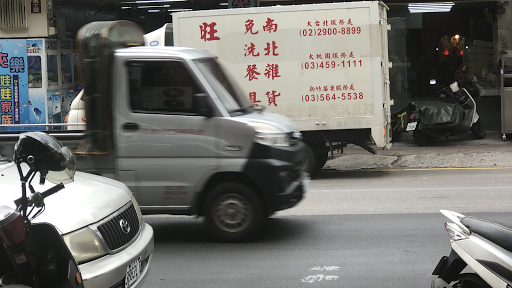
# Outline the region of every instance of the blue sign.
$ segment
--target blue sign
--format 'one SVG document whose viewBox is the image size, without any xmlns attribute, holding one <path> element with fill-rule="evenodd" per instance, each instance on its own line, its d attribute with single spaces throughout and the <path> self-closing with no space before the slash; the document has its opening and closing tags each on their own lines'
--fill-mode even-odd
<svg viewBox="0 0 512 288">
<path fill-rule="evenodd" d="M 0 120 L 2 125 L 19 124 L 29 124 L 28 91 L 28 80 L 27 57 L 26 40 L 20 39 L 0 39 Z M 21 128 L 9 127 L 6 131 L 21 130 L 28 130 L 28 127 Z"/>
<path fill-rule="evenodd" d="M 150 46 L 158 46 L 159 45 L 159 41 L 153 40 L 155 41 L 151 41 L 150 44 Z"/>
</svg>

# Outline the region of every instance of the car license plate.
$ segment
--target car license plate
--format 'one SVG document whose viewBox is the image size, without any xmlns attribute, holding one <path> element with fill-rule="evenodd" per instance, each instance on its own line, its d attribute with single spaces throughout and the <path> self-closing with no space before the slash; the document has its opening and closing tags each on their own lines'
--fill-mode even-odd
<svg viewBox="0 0 512 288">
<path fill-rule="evenodd" d="M 126 270 L 125 283 L 125 288 L 127 288 L 131 286 L 140 276 L 141 264 L 141 257 L 139 257 L 139 258 L 128 266 Z"/>
<path fill-rule="evenodd" d="M 410 131 L 415 130 L 416 126 L 417 126 L 417 122 L 410 122 L 412 123 L 408 123 L 406 130 L 406 131 Z"/>
</svg>

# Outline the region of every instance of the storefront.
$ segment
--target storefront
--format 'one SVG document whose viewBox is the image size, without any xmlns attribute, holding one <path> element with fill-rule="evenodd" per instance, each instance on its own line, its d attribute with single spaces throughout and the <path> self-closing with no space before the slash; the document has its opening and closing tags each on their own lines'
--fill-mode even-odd
<svg viewBox="0 0 512 288">
<path fill-rule="evenodd" d="M 511 50 L 512 36 L 512 11 L 508 1 L 503 2 L 491 1 L 478 1 L 476 2 L 432 3 L 428 4 L 389 4 L 388 19 L 391 29 L 388 33 L 390 61 L 394 64 L 390 70 L 391 96 L 395 101 L 395 109 L 399 109 L 413 100 L 438 98 L 437 91 L 442 85 L 447 85 L 452 79 L 471 78 L 476 79 L 481 96 L 477 101 L 478 109 L 487 130 L 500 131 L 500 55 Z"/>
</svg>

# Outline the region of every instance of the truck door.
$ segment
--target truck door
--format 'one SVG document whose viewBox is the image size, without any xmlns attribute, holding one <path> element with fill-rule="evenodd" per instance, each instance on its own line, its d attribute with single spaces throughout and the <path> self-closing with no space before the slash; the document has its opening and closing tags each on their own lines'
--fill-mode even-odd
<svg viewBox="0 0 512 288">
<path fill-rule="evenodd" d="M 197 188 L 216 168 L 216 142 L 215 119 L 200 116 L 194 112 L 192 103 L 193 95 L 204 92 L 190 72 L 187 62 L 168 60 L 148 60 L 126 61 L 128 83 L 119 86 L 121 90 L 126 89 L 127 93 L 116 93 L 127 97 L 118 97 L 114 122 L 118 155 L 118 171 L 133 171 L 139 193 L 136 197 L 145 210 L 187 210 L 191 205 L 193 194 Z"/>
</svg>

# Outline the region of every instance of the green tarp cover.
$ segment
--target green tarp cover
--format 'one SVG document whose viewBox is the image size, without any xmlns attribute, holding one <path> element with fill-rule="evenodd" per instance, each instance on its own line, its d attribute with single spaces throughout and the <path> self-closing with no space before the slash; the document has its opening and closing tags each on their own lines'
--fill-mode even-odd
<svg viewBox="0 0 512 288">
<path fill-rule="evenodd" d="M 113 79 L 112 66 L 115 49 L 144 45 L 143 31 L 137 24 L 127 21 L 102 21 L 89 23 L 81 28 L 77 35 L 77 43 L 79 58 L 81 85 L 84 89 L 84 94 L 82 98 L 85 102 L 86 114 L 86 136 L 77 149 L 76 153 L 91 155 L 109 154 L 113 150 L 112 105 L 112 91 Z"/>
<path fill-rule="evenodd" d="M 415 106 L 420 115 L 421 119 L 421 124 L 423 128 L 427 128 L 433 125 L 439 124 L 443 124 L 456 126 L 462 124 L 463 113 L 463 109 L 461 105 L 457 103 L 449 103 L 434 101 L 416 101 L 410 103 Z"/>
</svg>

